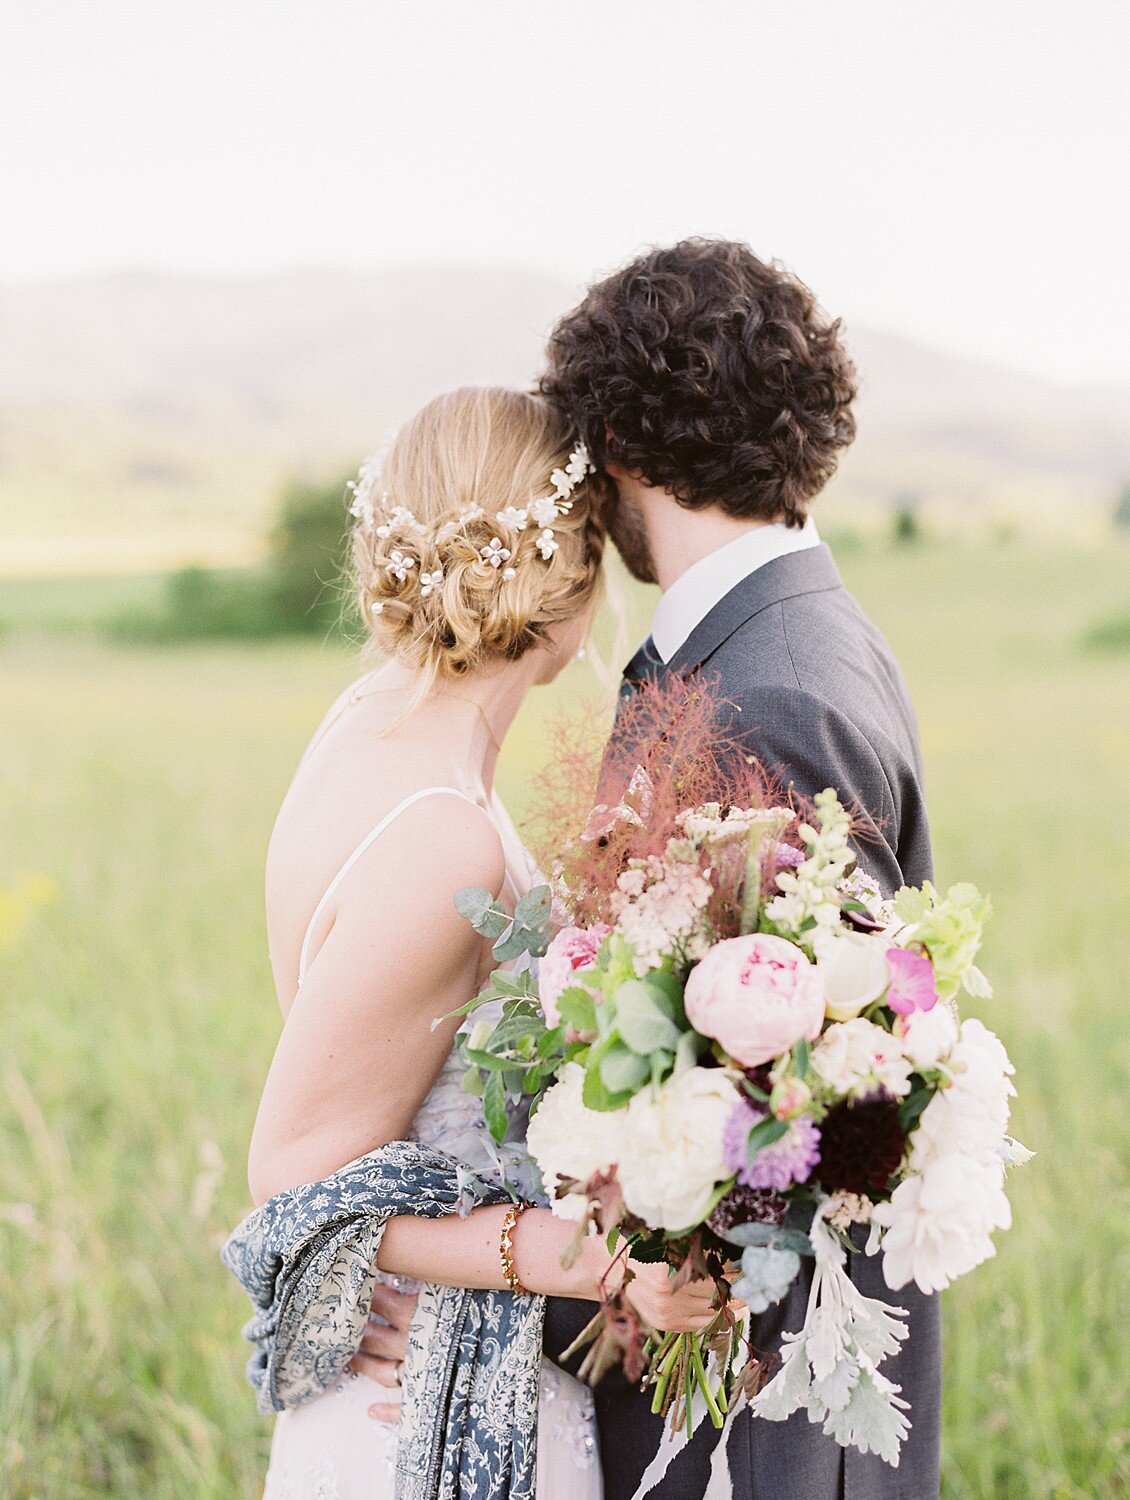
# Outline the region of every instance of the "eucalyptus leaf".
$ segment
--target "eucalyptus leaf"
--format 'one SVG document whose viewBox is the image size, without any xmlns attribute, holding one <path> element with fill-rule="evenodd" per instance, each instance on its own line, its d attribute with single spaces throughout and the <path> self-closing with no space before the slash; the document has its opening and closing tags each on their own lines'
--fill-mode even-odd
<svg viewBox="0 0 1130 1500">
<path fill-rule="evenodd" d="M 616 996 L 616 1013 L 617 1029 L 624 1042 L 635 1052 L 645 1057 L 658 1050 L 674 1050 L 678 1044 L 681 1032 L 662 1008 L 670 1004 L 667 995 L 642 981 L 632 981 L 621 987 Z"/>
<path fill-rule="evenodd" d="M 650 1068 L 647 1060 L 621 1044 L 615 1044 L 605 1052 L 598 1065 L 601 1079 L 607 1089 L 614 1094 L 636 1092 L 650 1076 Z"/>
<path fill-rule="evenodd" d="M 633 1090 L 612 1091 L 603 1080 L 600 1070 L 603 1060 L 610 1050 L 619 1044 L 613 1036 L 605 1039 L 589 1050 L 582 1090 L 582 1099 L 587 1108 L 600 1112 L 610 1112 L 624 1107 L 632 1096 Z"/>
<path fill-rule="evenodd" d="M 483 936 L 493 940 L 498 938 L 510 924 L 510 918 L 507 912 L 499 906 L 489 890 L 482 887 L 464 887 L 455 896 L 455 906 L 459 913 Z"/>
<path fill-rule="evenodd" d="M 681 1034 L 675 1050 L 674 1072 L 678 1075 L 697 1063 L 709 1045 L 708 1039 L 693 1031 L 688 1031 Z"/>
<path fill-rule="evenodd" d="M 744 1247 L 768 1247 L 772 1245 L 778 1232 L 776 1225 L 755 1222 L 734 1225 L 728 1229 L 723 1237 L 730 1243 Z"/>
</svg>

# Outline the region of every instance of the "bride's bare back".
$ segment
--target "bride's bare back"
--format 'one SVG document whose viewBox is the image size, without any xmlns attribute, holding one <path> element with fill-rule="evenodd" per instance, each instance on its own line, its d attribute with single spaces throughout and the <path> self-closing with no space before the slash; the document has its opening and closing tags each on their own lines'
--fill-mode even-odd
<svg viewBox="0 0 1130 1500">
<path fill-rule="evenodd" d="M 497 750 L 479 704 L 447 693 L 433 696 L 400 724 L 409 691 L 395 665 L 363 679 L 336 703 L 310 744 L 280 811 L 267 860 L 267 919 L 271 961 L 285 1024 L 263 1097 L 252 1145 L 250 1171 L 255 1198 L 320 1177 L 373 1147 L 403 1136 L 451 1047 L 456 1023 L 431 1024 L 466 1001 L 490 970 L 489 950 L 455 910 L 454 895 L 464 885 L 483 885 L 510 905 L 529 882 L 525 855 L 491 794 L 490 779 Z M 515 681 L 492 697 L 524 697 L 526 674 L 515 672 Z M 331 890 L 343 868 L 378 827 L 380 831 Z M 307 966 L 299 984 L 304 941 Z"/>
</svg>

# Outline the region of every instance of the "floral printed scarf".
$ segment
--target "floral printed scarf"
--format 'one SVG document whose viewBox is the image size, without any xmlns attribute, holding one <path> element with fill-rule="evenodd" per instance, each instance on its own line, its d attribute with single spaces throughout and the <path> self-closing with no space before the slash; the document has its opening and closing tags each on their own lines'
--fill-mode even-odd
<svg viewBox="0 0 1130 1500">
<path fill-rule="evenodd" d="M 387 1219 L 401 1214 L 432 1218 L 467 1212 L 476 1203 L 506 1202 L 508 1194 L 444 1153 L 399 1140 L 358 1159 L 323 1180 L 275 1195 L 237 1227 L 223 1248 L 223 1260 L 250 1296 L 255 1314 L 242 1332 L 255 1348 L 247 1368 L 262 1412 L 278 1411 L 309 1402 L 335 1384 L 360 1344 L 374 1285 L 376 1255 Z M 404 1397 L 398 1432 L 396 1496 L 403 1500 L 534 1500 L 538 1395 L 544 1298 L 425 1284 L 412 1323 L 402 1377 Z"/>
</svg>

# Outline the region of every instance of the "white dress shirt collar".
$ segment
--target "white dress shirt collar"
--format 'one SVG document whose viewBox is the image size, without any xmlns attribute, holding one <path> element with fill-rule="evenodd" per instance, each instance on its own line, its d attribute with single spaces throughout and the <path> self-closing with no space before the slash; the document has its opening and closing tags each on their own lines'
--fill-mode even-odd
<svg viewBox="0 0 1130 1500">
<path fill-rule="evenodd" d="M 693 564 L 661 596 L 654 616 L 651 635 L 657 651 L 666 664 L 697 626 L 739 582 L 767 563 L 783 556 L 819 545 L 820 541 L 814 521 L 809 517 L 802 528 L 789 527 L 780 522 L 753 528 Z"/>
</svg>

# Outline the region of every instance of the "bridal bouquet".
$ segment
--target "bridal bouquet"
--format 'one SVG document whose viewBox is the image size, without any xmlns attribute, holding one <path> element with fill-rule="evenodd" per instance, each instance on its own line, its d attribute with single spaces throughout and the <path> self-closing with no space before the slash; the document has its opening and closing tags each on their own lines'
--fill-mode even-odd
<svg viewBox="0 0 1130 1500">
<path fill-rule="evenodd" d="M 1004 1170 L 1029 1155 L 1007 1135 L 1013 1069 L 1001 1041 L 976 1018 L 959 1019 L 955 998 L 991 994 L 975 962 L 990 904 L 973 886 L 904 888 L 889 902 L 855 865 L 851 816 L 830 789 L 805 811 L 784 803 L 747 760 L 725 773 L 728 802 L 684 799 L 704 783 L 719 786 L 726 760 L 717 741 L 703 751 L 704 717 L 687 744 L 675 731 L 637 765 L 621 798 L 599 806 L 556 863 L 555 886 L 530 893 L 511 920 L 484 891 L 462 891 L 459 907 L 505 958 L 526 951 L 541 955 L 538 973 L 497 973 L 483 998 L 502 1002 L 466 1034 L 467 1086 L 482 1093 L 490 1130 L 502 1142 L 517 1104 L 533 1105 L 525 1142 L 555 1213 L 576 1220 L 579 1235 L 598 1231 L 638 1261 L 665 1261 L 679 1277 L 708 1276 L 718 1285 L 718 1315 L 702 1334 L 663 1335 L 640 1324 L 620 1282 L 579 1342 L 591 1341 L 581 1374 L 594 1381 L 615 1361 L 653 1385 L 653 1408 L 688 1428 L 703 1408 L 717 1427 L 740 1399 L 765 1419 L 781 1421 L 801 1407 L 837 1441 L 897 1464 L 909 1408 L 881 1367 L 906 1335 L 905 1310 L 861 1295 L 844 1269 L 853 1226 L 866 1225 L 866 1252 L 879 1255 L 887 1286 L 937 1292 L 993 1254 L 992 1232 L 1010 1225 Z M 757 1314 L 786 1295 L 804 1257 L 815 1260 L 806 1318 L 786 1338 L 774 1371 L 750 1351 L 731 1294 Z"/>
</svg>

